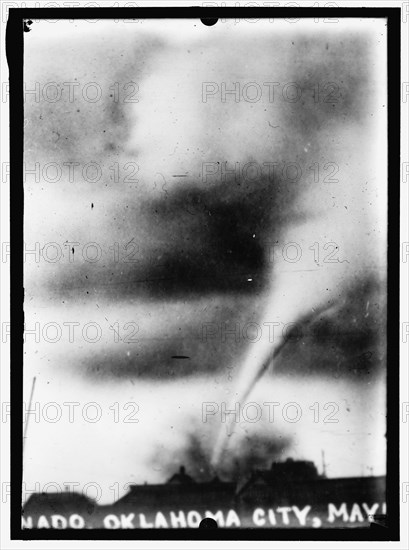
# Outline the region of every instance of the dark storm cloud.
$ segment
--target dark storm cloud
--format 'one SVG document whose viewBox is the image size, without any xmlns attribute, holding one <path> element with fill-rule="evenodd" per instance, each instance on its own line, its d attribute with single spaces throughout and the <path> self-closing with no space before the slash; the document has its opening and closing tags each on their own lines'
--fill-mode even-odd
<svg viewBox="0 0 409 550">
<path fill-rule="evenodd" d="M 108 38 L 101 33 L 85 37 L 77 42 L 70 40 L 53 44 L 51 52 L 48 43 L 37 45 L 35 49 L 31 47 L 30 40 L 26 41 L 26 64 L 34 63 L 35 71 L 27 71 L 30 76 L 25 78 L 25 116 L 29 116 L 30 128 L 25 133 L 25 162 L 42 161 L 45 155 L 46 162 L 80 162 L 100 161 L 105 151 L 118 151 L 129 133 L 132 122 L 128 115 L 130 103 L 123 102 L 134 98 L 132 87 L 123 88 L 132 82 L 139 83 L 144 76 L 152 70 L 151 59 L 165 46 L 159 36 L 148 36 L 139 32 L 134 34 L 125 33 L 121 36 L 113 32 Z M 61 189 L 69 183 L 65 177 L 60 183 L 51 185 Z M 39 91 L 38 95 L 29 92 L 37 87 Z M 98 188 L 108 182 L 104 181 L 95 187 Z M 94 102 L 99 92 L 101 98 Z M 77 187 L 71 183 L 68 188 Z"/>
<path fill-rule="evenodd" d="M 315 315 L 299 320 L 292 330 L 288 332 L 287 342 L 283 347 L 275 366 L 276 373 L 288 376 L 306 377 L 315 374 L 332 379 L 349 379 L 365 383 L 382 373 L 385 359 L 386 327 L 386 297 L 384 289 L 373 276 L 359 281 L 348 289 L 336 308 L 317 316 Z"/>
<path fill-rule="evenodd" d="M 175 316 L 173 322 L 174 328 L 165 325 L 151 337 L 143 330 L 136 335 L 138 343 L 96 350 L 91 356 L 86 356 L 75 365 L 75 369 L 94 380 L 125 379 L 134 378 L 159 381 L 199 375 L 203 373 L 218 375 L 224 375 L 229 364 L 233 370 L 238 367 L 234 357 L 240 357 L 246 349 L 257 344 L 251 342 L 252 334 L 250 329 L 243 334 L 243 329 L 248 323 L 254 334 L 254 321 L 258 319 L 259 306 L 249 298 L 243 298 L 241 305 L 230 308 L 225 305 L 212 311 L 198 323 L 198 316 L 194 315 L 196 328 L 186 329 L 186 320 Z M 277 358 L 274 369 L 277 375 L 308 377 L 312 375 L 361 382 L 370 381 L 383 372 L 386 332 L 386 298 L 381 285 L 373 278 L 368 277 L 350 288 L 342 298 L 335 308 L 297 320 L 286 331 L 286 341 Z M 159 324 L 161 315 L 157 313 Z M 260 325 L 259 330 L 267 328 Z M 178 322 L 182 328 L 178 331 Z"/>
<path fill-rule="evenodd" d="M 294 115 L 294 126 L 297 130 L 307 134 L 312 127 L 319 127 L 333 123 L 341 124 L 350 118 L 362 122 L 369 116 L 372 108 L 376 108 L 374 101 L 375 79 L 374 66 L 375 62 L 371 53 L 373 46 L 374 37 L 368 33 L 358 35 L 354 32 L 350 33 L 344 33 L 317 37 L 298 37 L 293 40 L 297 53 L 291 66 L 292 80 L 297 83 L 302 91 L 301 100 L 284 104 Z"/>
</svg>

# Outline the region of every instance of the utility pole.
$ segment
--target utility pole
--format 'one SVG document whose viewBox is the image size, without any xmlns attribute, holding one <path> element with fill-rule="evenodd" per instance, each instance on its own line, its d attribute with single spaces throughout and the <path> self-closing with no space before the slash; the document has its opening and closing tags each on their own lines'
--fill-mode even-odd
<svg viewBox="0 0 409 550">
<path fill-rule="evenodd" d="M 23 442 L 23 456 L 24 458 L 24 453 L 27 435 L 29 416 L 28 414 L 27 416 L 24 429 Z M 32 400 L 33 396 L 36 379 L 34 376 L 32 386 L 29 403 L 29 409 L 27 410 L 31 411 Z"/>
<path fill-rule="evenodd" d="M 22 454 L 23 454 L 22 458 L 23 464 L 23 483 L 21 496 L 22 498 L 22 507 L 24 507 L 25 495 L 25 462 L 24 464 L 25 456 L 25 450 L 27 435 L 28 427 L 29 415 L 26 415 L 24 430 L 23 439 L 23 450 Z M 31 411 L 31 408 L 34 391 L 36 379 L 36 377 L 33 378 L 32 386 L 29 403 L 29 409 L 27 410 Z"/>
<path fill-rule="evenodd" d="M 321 451 L 322 461 L 322 476 L 325 477 L 326 477 L 326 472 L 325 455 L 324 450 Z"/>
</svg>

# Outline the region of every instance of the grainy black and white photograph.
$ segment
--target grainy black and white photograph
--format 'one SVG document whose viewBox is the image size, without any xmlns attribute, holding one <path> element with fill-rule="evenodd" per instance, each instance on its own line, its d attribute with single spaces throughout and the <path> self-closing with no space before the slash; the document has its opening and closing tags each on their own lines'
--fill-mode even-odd
<svg viewBox="0 0 409 550">
<path fill-rule="evenodd" d="M 387 130 L 387 18 L 331 17 L 323 18 L 204 19 L 192 18 L 26 20 L 24 26 L 24 413 L 22 530 L 134 529 L 369 529 L 386 521 L 386 376 L 388 167 Z"/>
</svg>

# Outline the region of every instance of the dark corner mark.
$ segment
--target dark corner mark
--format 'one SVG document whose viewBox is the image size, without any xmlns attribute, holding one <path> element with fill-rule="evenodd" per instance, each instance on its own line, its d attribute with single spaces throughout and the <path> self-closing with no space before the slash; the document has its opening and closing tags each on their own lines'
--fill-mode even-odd
<svg viewBox="0 0 409 550">
<path fill-rule="evenodd" d="M 23 26 L 24 32 L 30 32 L 31 30 L 32 29 L 28 27 L 32 25 L 32 20 L 28 19 L 30 20 L 23 20 Z"/>
</svg>

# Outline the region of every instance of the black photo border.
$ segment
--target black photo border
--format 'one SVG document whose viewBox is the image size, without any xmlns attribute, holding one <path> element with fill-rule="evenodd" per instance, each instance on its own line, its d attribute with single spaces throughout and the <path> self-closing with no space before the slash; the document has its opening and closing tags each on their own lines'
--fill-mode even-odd
<svg viewBox="0 0 409 550">
<path fill-rule="evenodd" d="M 372 7 L 322 8 L 292 7 L 288 8 L 228 7 L 218 8 L 193 6 L 189 7 L 83 8 L 10 8 L 6 34 L 6 53 L 9 67 L 10 99 L 10 163 L 11 305 L 10 309 L 11 335 L 10 393 L 11 401 L 11 510 L 10 535 L 12 540 L 213 540 L 361 541 L 399 541 L 400 490 L 399 481 L 399 434 L 400 420 L 399 397 L 399 292 L 400 166 L 400 102 L 401 8 Z M 387 18 L 388 104 L 388 208 L 387 297 L 387 458 L 386 493 L 388 528 L 382 529 L 359 528 L 329 529 L 264 529 L 250 528 L 228 529 L 145 529 L 123 530 L 88 529 L 54 530 L 49 529 L 25 530 L 21 529 L 21 514 L 23 467 L 23 336 L 24 332 L 23 231 L 24 196 L 23 183 L 24 90 L 23 73 L 23 20 L 38 19 L 105 19 L 232 18 L 273 18 Z"/>
</svg>

